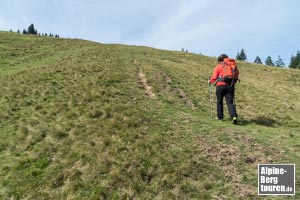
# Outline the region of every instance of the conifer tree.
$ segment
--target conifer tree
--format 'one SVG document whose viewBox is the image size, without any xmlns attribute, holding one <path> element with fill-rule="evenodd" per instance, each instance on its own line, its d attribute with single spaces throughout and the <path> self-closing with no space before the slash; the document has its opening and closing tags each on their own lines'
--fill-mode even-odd
<svg viewBox="0 0 300 200">
<path fill-rule="evenodd" d="M 244 51 L 244 49 L 242 49 L 240 55 L 242 61 L 246 61 L 247 59 L 247 57 Z"/>
<path fill-rule="evenodd" d="M 300 52 L 298 51 L 295 58 L 296 62 L 296 68 L 299 69 L 300 69 Z"/>
<path fill-rule="evenodd" d="M 289 69 L 290 68 L 294 68 L 293 64 L 295 59 L 294 55 L 293 54 L 290 59 Z"/>
<path fill-rule="evenodd" d="M 262 62 L 259 56 L 257 56 L 254 61 L 254 63 L 258 64 L 262 64 Z"/>
<path fill-rule="evenodd" d="M 241 60 L 241 57 L 239 52 L 237 52 L 236 60 Z"/>
<path fill-rule="evenodd" d="M 289 68 L 298 69 L 300 69 L 300 52 L 298 51 L 296 55 L 297 56 L 294 56 L 292 55 L 290 63 Z"/>
<path fill-rule="evenodd" d="M 240 53 L 238 51 L 236 58 L 236 60 L 246 61 L 247 59 L 247 57 L 243 48 Z"/>
<path fill-rule="evenodd" d="M 34 29 L 34 25 L 32 23 L 28 28 L 28 29 L 27 33 L 30 34 L 35 34 L 36 35 L 37 34 L 37 30 Z"/>
<path fill-rule="evenodd" d="M 280 67 L 285 67 L 285 64 L 279 54 L 278 57 L 278 58 L 276 62 L 275 61 L 275 66 Z"/>
<path fill-rule="evenodd" d="M 274 66 L 274 64 L 271 57 L 269 55 L 265 61 L 265 64 L 269 66 Z"/>
</svg>

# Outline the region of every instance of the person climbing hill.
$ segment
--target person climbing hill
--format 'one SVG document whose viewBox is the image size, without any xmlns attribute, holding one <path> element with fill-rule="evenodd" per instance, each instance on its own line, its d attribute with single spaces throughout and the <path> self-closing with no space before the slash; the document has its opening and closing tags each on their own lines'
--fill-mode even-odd
<svg viewBox="0 0 300 200">
<path fill-rule="evenodd" d="M 216 88 L 217 104 L 217 119 L 222 121 L 224 117 L 223 100 L 225 96 L 228 110 L 233 124 L 237 124 L 237 117 L 238 117 L 234 103 L 235 83 L 236 83 L 238 79 L 239 73 L 236 62 L 235 60 L 230 58 L 225 54 L 221 54 L 218 58 L 218 63 L 214 70 L 212 77 L 208 80 L 208 84 L 212 84 L 211 83 L 215 84 Z"/>
</svg>

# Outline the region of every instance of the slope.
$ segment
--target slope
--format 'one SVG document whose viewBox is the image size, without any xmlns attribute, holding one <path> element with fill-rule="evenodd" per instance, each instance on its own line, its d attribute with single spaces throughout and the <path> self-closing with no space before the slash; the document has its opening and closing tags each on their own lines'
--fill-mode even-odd
<svg viewBox="0 0 300 200">
<path fill-rule="evenodd" d="M 297 163 L 299 159 L 299 123 L 297 118 L 300 108 L 298 88 L 300 75 L 299 71 L 273 68 L 245 63 L 240 63 L 241 83 L 237 86 L 236 99 L 240 120 L 240 126 L 232 126 L 228 119 L 224 122 L 216 122 L 210 119 L 209 91 L 206 83 L 207 75 L 216 63 L 214 58 L 178 52 L 165 51 L 146 47 L 98 44 L 86 41 L 28 36 L 4 32 L 0 32 L 1 63 L 0 106 L 0 197 L 4 199 L 131 199 L 200 199 L 257 198 L 257 163 Z"/>
</svg>

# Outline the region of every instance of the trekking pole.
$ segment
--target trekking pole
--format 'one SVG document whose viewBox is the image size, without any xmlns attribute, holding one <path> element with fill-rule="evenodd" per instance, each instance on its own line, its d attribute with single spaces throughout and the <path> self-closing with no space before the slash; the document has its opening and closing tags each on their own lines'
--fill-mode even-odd
<svg viewBox="0 0 300 200">
<path fill-rule="evenodd" d="M 235 85 L 237 84 L 234 84 L 235 87 L 234 88 L 233 101 L 233 105 L 236 110 L 236 103 L 235 96 L 236 90 L 236 86 Z M 240 80 L 238 78 L 236 82 L 239 82 L 240 84 Z"/>
<path fill-rule="evenodd" d="M 211 118 L 213 118 L 212 109 L 212 87 L 210 82 L 209 85 L 209 91 L 210 105 L 210 112 Z M 210 80 L 210 76 L 208 76 L 208 82 Z"/>
<path fill-rule="evenodd" d="M 235 93 L 237 91 L 234 91 L 233 98 L 233 105 L 235 110 L 236 110 L 236 106 Z"/>
</svg>

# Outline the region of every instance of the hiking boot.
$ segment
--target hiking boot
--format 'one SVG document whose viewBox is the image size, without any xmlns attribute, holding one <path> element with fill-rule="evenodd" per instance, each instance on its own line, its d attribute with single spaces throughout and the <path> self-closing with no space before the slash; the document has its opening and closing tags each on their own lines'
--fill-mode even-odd
<svg viewBox="0 0 300 200">
<path fill-rule="evenodd" d="M 223 121 L 223 118 L 220 118 L 216 117 L 215 120 Z"/>
<path fill-rule="evenodd" d="M 232 122 L 234 125 L 237 125 L 237 118 L 235 117 L 233 117 Z"/>
</svg>

